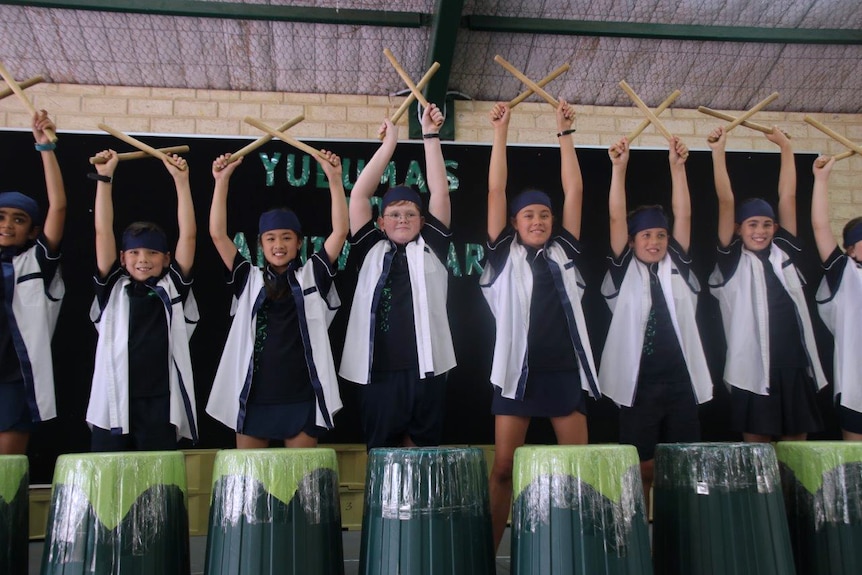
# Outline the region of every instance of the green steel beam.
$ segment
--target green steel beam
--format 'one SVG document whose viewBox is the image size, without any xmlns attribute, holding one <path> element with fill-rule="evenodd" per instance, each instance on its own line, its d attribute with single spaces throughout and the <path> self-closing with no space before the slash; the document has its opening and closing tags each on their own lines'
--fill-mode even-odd
<svg viewBox="0 0 862 575">
<path fill-rule="evenodd" d="M 806 44 L 862 44 L 862 29 L 803 29 L 685 25 L 624 22 L 610 22 L 575 20 L 561 20 L 534 18 L 520 18 L 474 15 L 465 17 L 466 28 L 476 31 L 514 33 L 571 35 L 707 41 Z"/>
<path fill-rule="evenodd" d="M 282 6 L 197 1 L 193 0 L 0 0 L 0 4 L 61 9 L 150 14 L 197 17 L 271 21 L 284 21 L 305 23 L 342 24 L 394 27 L 407 27 L 418 28 L 426 25 L 430 18 L 424 14 L 412 12 Z"/>
</svg>

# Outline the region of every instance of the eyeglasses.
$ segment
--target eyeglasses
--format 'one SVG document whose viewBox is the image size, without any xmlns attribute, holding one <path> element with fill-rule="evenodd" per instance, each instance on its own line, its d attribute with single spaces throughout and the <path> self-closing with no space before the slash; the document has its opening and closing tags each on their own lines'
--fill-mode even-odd
<svg viewBox="0 0 862 575">
<path fill-rule="evenodd" d="M 393 211 L 395 212 L 386 213 L 382 216 L 388 219 L 398 221 L 402 219 L 409 221 L 413 220 L 421 216 L 416 212 L 403 212 Z"/>
</svg>

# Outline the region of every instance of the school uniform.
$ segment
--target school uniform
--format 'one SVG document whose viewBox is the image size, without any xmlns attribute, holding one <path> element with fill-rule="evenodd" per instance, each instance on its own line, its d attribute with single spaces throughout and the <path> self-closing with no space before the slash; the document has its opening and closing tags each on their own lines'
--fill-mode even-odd
<svg viewBox="0 0 862 575">
<path fill-rule="evenodd" d="M 628 246 L 619 257 L 609 257 L 610 265 L 602 286 L 602 292 L 613 314 L 602 356 L 599 378 L 599 389 L 620 406 L 620 443 L 636 445 L 641 461 L 653 459 L 656 444 L 660 442 L 693 442 L 701 439 L 697 405 L 712 399 L 712 383 L 696 320 L 697 296 L 701 288 L 691 269 L 691 260 L 679 244 L 671 237 L 666 255 L 658 263 L 646 264 L 636 258 L 632 249 Z"/>
<path fill-rule="evenodd" d="M 336 272 L 325 252 L 321 251 L 311 256 L 304 266 L 298 258 L 290 262 L 285 273 L 277 274 L 268 266 L 262 271 L 237 252 L 228 282 L 234 293 L 232 308 L 233 322 L 223 351 L 206 410 L 212 416 L 238 433 L 266 439 L 288 439 L 303 431 L 313 437 L 334 426 L 333 417 L 342 407 L 330 344 L 328 329 L 341 302 L 332 282 Z M 283 297 L 267 298 L 266 281 L 275 291 L 284 292 Z"/>
<path fill-rule="evenodd" d="M 724 382 L 731 387 L 732 424 L 735 431 L 774 436 L 802 434 L 819 430 L 822 424 L 814 393 L 827 384 L 820 362 L 809 313 L 803 290 L 804 281 L 793 260 L 802 251 L 794 236 L 779 227 L 770 248 L 755 253 L 746 249 L 738 237 L 726 248 L 719 248 L 716 267 L 709 279 L 712 294 L 719 300 L 727 343 Z"/>
<path fill-rule="evenodd" d="M 0 393 L 0 431 L 13 430 L 28 432 L 33 429 L 35 423 L 56 417 L 56 410 L 51 342 L 65 289 L 60 272 L 60 252 L 49 250 L 44 236 L 40 235 L 34 243 L 20 248 L 5 248 L 0 250 L 3 278 L 0 288 L 4 305 L 0 306 Z"/>
<path fill-rule="evenodd" d="M 349 267 L 359 269 L 359 274 L 349 319 L 339 374 L 349 381 L 360 384 L 360 399 L 363 424 L 368 448 L 398 446 L 406 432 L 419 445 L 437 445 L 441 440 L 445 397 L 445 374 L 456 365 L 447 312 L 448 273 L 445 264 L 451 233 L 439 220 L 427 213 L 420 235 L 406 245 L 396 245 L 369 220 L 350 240 Z"/>
<path fill-rule="evenodd" d="M 104 279 L 94 277 L 96 294 L 89 314 L 98 332 L 94 374 L 86 418 L 93 431 L 92 448 L 97 451 L 175 449 L 179 438 L 187 438 L 197 442 L 196 408 L 189 341 L 199 318 L 197 305 L 191 290 L 192 282 L 172 264 L 161 278 L 150 278 L 145 282 L 135 282 L 117 261 Z"/>
<path fill-rule="evenodd" d="M 560 417 L 576 412 L 586 413 L 585 391 L 594 398 L 599 396 L 595 367 L 581 303 L 584 287 L 578 264 L 582 262 L 582 249 L 577 239 L 564 229 L 556 230 L 543 248 L 537 249 L 520 244 L 514 229 L 508 226 L 494 242 L 488 242 L 487 258 L 479 285 L 495 319 L 496 337 L 490 380 L 495 389 L 491 412 L 497 415 L 513 415 L 525 417 Z"/>
<path fill-rule="evenodd" d="M 862 354 L 859 349 L 859 345 L 862 340 L 862 318 L 859 313 L 862 302 L 862 265 L 853 260 L 836 247 L 823 266 L 824 275 L 816 295 L 816 299 L 821 318 L 834 336 L 834 393 L 841 429 L 862 435 Z"/>
</svg>

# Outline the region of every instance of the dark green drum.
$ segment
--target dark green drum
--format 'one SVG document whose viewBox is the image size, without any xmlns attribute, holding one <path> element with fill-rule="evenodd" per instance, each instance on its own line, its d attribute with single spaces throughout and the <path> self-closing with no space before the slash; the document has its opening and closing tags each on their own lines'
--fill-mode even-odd
<svg viewBox="0 0 862 575">
<path fill-rule="evenodd" d="M 827 575 L 857 575 L 862 573 L 862 444 L 855 442 L 780 442 L 775 446 L 779 462 L 792 543 L 798 572 Z"/>
<path fill-rule="evenodd" d="M 255 450 L 222 450 L 216 456 L 213 473 L 213 496 L 210 513 L 205 569 L 206 575 L 342 575 L 344 571 L 336 451 L 326 448 L 302 449 L 279 448 Z"/>
<path fill-rule="evenodd" d="M 0 460 L 0 573 L 19 573 L 23 574 L 28 572 L 29 497 L 28 458 L 23 455 L 1 455 Z"/>
<path fill-rule="evenodd" d="M 477 448 L 411 448 L 407 449 L 372 449 L 369 455 L 361 540 L 359 573 L 363 575 L 389 575 L 397 573 L 415 575 L 494 575 L 495 567 L 490 518 L 487 470 L 483 452 Z"/>
<path fill-rule="evenodd" d="M 511 536 L 511 574 L 549 575 L 652 574 L 648 531 L 638 457 L 634 446 L 585 446 L 521 447 L 515 451 L 513 486 L 514 497 Z"/>
<path fill-rule="evenodd" d="M 696 444 L 660 444 L 657 448 L 655 460 L 653 539 L 655 573 L 683 573 L 689 575 L 793 575 L 795 571 L 776 457 L 772 445 L 753 443 L 700 443 Z"/>
<path fill-rule="evenodd" d="M 178 452 L 142 452 L 65 455 L 59 457 L 55 467 L 53 491 L 42 560 L 42 575 L 128 575 L 132 574 L 187 575 L 190 571 L 185 466 L 183 453 Z"/>
</svg>

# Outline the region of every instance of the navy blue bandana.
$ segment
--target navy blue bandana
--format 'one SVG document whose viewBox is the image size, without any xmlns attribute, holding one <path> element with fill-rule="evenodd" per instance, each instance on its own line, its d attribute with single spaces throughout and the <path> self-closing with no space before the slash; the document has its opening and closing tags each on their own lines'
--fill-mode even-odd
<svg viewBox="0 0 862 575">
<path fill-rule="evenodd" d="M 541 205 L 551 209 L 551 201 L 549 196 L 544 192 L 537 190 L 528 190 L 520 193 L 511 200 L 510 207 L 510 216 L 514 217 L 524 208 L 530 205 Z"/>
<path fill-rule="evenodd" d="M 28 196 L 16 191 L 0 192 L 0 207 L 5 207 L 18 209 L 23 211 L 30 216 L 33 225 L 41 225 L 41 212 L 36 201 Z"/>
<path fill-rule="evenodd" d="M 631 215 L 628 221 L 628 232 L 629 236 L 633 236 L 646 229 L 661 228 L 669 231 L 669 222 L 662 208 L 658 207 L 650 207 L 636 211 Z"/>
<path fill-rule="evenodd" d="M 380 214 L 382 215 L 385 211 L 388 205 L 395 202 L 408 201 L 416 204 L 417 208 L 421 210 L 422 206 L 422 202 L 420 196 L 413 188 L 406 186 L 397 186 L 389 189 L 384 195 L 381 203 Z"/>
<path fill-rule="evenodd" d="M 853 245 L 862 240 L 862 222 L 859 222 L 854 226 L 849 229 L 845 230 L 843 236 L 843 245 L 845 249 Z"/>
<path fill-rule="evenodd" d="M 300 236 L 302 233 L 301 226 L 298 218 L 293 211 L 283 208 L 279 208 L 262 213 L 259 219 L 259 235 L 274 230 L 291 230 Z"/>
<path fill-rule="evenodd" d="M 735 223 L 740 224 L 750 217 L 767 217 L 775 221 L 775 213 L 771 205 L 763 199 L 755 198 L 744 202 L 736 207 Z"/>
<path fill-rule="evenodd" d="M 153 250 L 163 253 L 167 253 L 169 251 L 165 234 L 158 230 L 144 230 L 134 233 L 127 229 L 122 236 L 122 247 L 123 251 L 142 248 Z"/>
</svg>

